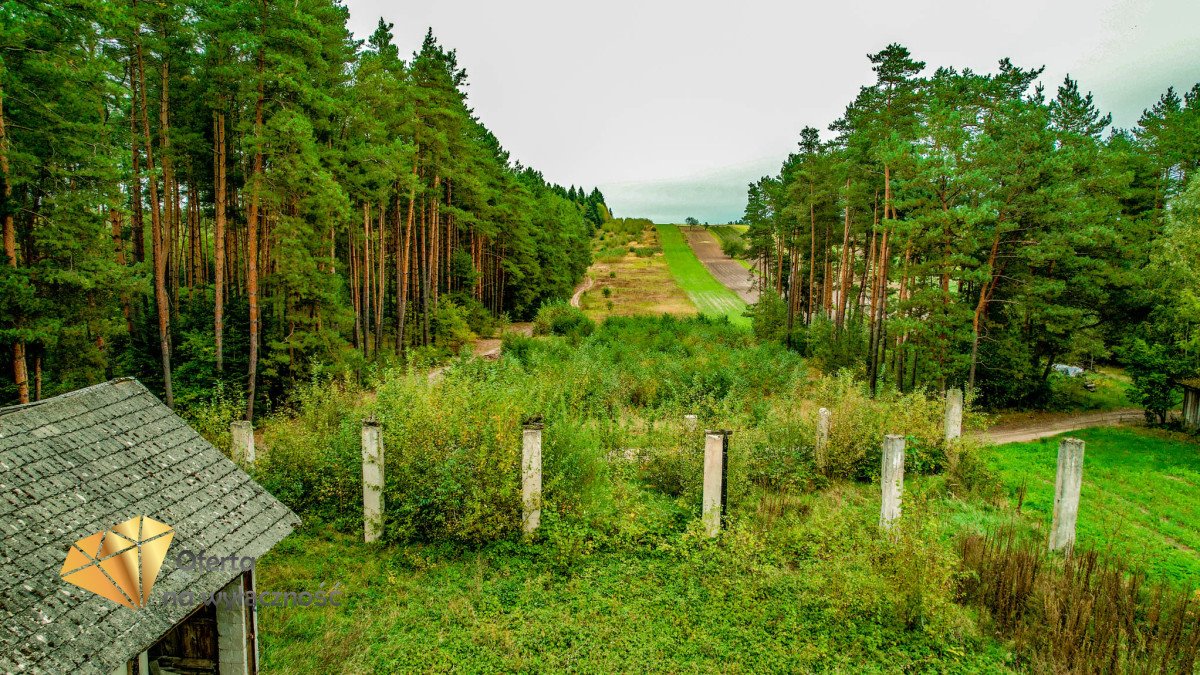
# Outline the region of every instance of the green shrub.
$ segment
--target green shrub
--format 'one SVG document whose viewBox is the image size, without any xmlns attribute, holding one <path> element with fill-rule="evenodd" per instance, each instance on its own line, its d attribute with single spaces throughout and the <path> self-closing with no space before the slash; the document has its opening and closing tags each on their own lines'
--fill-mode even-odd
<svg viewBox="0 0 1200 675">
<path fill-rule="evenodd" d="M 190 425 L 194 429 L 210 443 L 228 455 L 231 443 L 230 426 L 232 422 L 243 417 L 246 407 L 244 398 L 232 394 L 225 387 L 224 383 L 218 380 L 207 399 L 195 402 L 186 406 L 180 406 L 179 413 Z"/>
<path fill-rule="evenodd" d="M 263 424 L 263 448 L 253 470 L 254 477 L 270 492 L 294 510 L 309 519 L 332 521 L 344 528 L 361 528 L 361 422 L 363 416 L 358 405 L 363 393 L 348 382 L 319 378 L 296 389 L 288 406 L 277 412 Z"/>
<path fill-rule="evenodd" d="M 579 309 L 565 302 L 558 302 L 544 305 L 540 308 L 534 321 L 534 335 L 556 335 L 579 339 L 591 334 L 595 327 L 594 323 Z"/>
<path fill-rule="evenodd" d="M 432 325 L 434 342 L 452 354 L 458 353 L 462 348 L 473 340 L 474 336 L 468 322 L 469 311 L 465 309 L 452 299 L 444 298 L 439 300 L 437 311 L 433 315 Z"/>
</svg>

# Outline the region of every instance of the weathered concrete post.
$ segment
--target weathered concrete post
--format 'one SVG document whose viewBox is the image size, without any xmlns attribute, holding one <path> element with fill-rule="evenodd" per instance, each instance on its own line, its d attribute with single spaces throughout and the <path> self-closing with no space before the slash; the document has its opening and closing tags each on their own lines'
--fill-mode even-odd
<svg viewBox="0 0 1200 675">
<path fill-rule="evenodd" d="M 216 621 L 219 673 L 251 674 L 254 654 L 251 650 L 257 645 L 250 632 L 256 624 L 250 614 L 253 610 L 241 602 L 217 602 L 216 607 Z M 245 591 L 243 576 L 238 575 L 220 591 L 228 598 L 244 597 Z M 148 666 L 145 671 L 138 672 L 149 672 Z"/>
<path fill-rule="evenodd" d="M 945 412 L 945 422 L 944 426 L 945 438 L 947 445 L 962 436 L 963 392 L 958 388 L 953 388 L 946 391 Z"/>
<path fill-rule="evenodd" d="M 523 503 L 522 530 L 527 534 L 534 532 L 540 525 L 542 490 L 542 435 L 543 425 L 539 423 L 530 423 L 525 426 L 523 433 L 522 472 L 522 497 Z"/>
<path fill-rule="evenodd" d="M 1051 551 L 1071 551 L 1075 540 L 1076 527 L 1082 483 L 1085 442 L 1075 438 L 1065 438 L 1059 444 L 1053 517 L 1049 545 Z"/>
<path fill-rule="evenodd" d="M 684 424 L 685 430 L 691 432 L 696 430 L 698 426 L 698 415 L 694 414 L 684 414 Z"/>
<path fill-rule="evenodd" d="M 364 539 L 368 543 L 378 541 L 382 535 L 384 512 L 384 450 L 380 423 L 372 417 L 363 421 L 361 433 Z"/>
<path fill-rule="evenodd" d="M 702 521 L 706 532 L 709 537 L 717 536 L 722 526 L 726 501 L 726 472 L 728 437 L 730 432 L 722 430 L 707 430 L 705 440 L 702 503 Z"/>
<path fill-rule="evenodd" d="M 242 463 L 255 463 L 255 450 L 254 431 L 251 421 L 238 420 L 231 423 L 230 431 L 232 440 L 231 453 L 235 462 Z"/>
<path fill-rule="evenodd" d="M 903 487 L 904 469 L 905 437 L 900 435 L 888 435 L 884 438 L 881 481 L 882 489 L 882 500 L 880 522 L 880 526 L 885 529 L 890 529 L 895 521 L 900 517 Z"/>
<path fill-rule="evenodd" d="M 817 438 L 815 452 L 815 457 L 816 467 L 818 471 L 823 473 L 826 467 L 828 459 L 827 455 L 831 425 L 831 421 L 832 413 L 828 408 L 821 407 L 818 412 L 818 417 Z"/>
</svg>

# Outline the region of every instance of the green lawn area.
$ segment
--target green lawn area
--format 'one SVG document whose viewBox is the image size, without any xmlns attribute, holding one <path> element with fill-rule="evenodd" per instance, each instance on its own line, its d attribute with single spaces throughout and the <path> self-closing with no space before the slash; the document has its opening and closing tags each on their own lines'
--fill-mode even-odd
<svg viewBox="0 0 1200 675">
<path fill-rule="evenodd" d="M 745 302 L 711 275 L 707 268 L 697 258 L 676 225 L 656 225 L 660 242 L 672 275 L 676 282 L 686 293 L 702 314 L 718 317 L 725 316 L 735 325 L 750 326 L 750 319 L 744 316 Z"/>
<path fill-rule="evenodd" d="M 1200 445 L 1165 432 L 1123 428 L 1092 428 L 1070 433 L 1085 441 L 1084 480 L 1077 533 L 1078 545 L 1110 551 L 1129 564 L 1147 571 L 1151 576 L 1200 586 Z M 1023 481 L 1028 485 L 1022 512 L 1037 519 L 1048 532 L 1052 516 L 1058 437 L 1031 442 L 1002 445 L 991 449 L 986 457 L 990 466 L 999 472 L 1012 504 Z"/>
</svg>

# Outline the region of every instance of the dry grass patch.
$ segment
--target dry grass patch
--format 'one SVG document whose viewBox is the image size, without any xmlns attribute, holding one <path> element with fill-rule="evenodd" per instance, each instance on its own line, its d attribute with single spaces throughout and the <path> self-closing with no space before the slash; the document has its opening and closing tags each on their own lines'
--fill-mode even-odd
<svg viewBox="0 0 1200 675">
<path fill-rule="evenodd" d="M 693 315 L 697 313 L 696 307 L 673 279 L 663 254 L 659 251 L 647 257 L 628 252 L 628 247 L 658 249 L 657 233 L 647 229 L 637 240 L 628 244 L 624 255 L 618 258 L 599 258 L 587 273 L 594 281 L 593 287 L 582 294 L 580 306 L 588 317 L 599 322 L 610 316 L 658 315 L 669 314 L 678 316 Z"/>
</svg>

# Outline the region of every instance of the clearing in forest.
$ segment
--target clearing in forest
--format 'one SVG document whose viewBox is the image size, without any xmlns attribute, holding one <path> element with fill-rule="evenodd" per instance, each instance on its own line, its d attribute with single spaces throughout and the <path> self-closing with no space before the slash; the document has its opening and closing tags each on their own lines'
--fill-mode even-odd
<svg viewBox="0 0 1200 675">
<path fill-rule="evenodd" d="M 694 227 L 689 227 L 681 231 L 698 259 L 720 283 L 736 293 L 746 304 L 755 304 L 759 298 L 759 292 L 753 275 L 747 265 L 729 255 L 723 248 L 722 242 L 707 230 Z"/>
<path fill-rule="evenodd" d="M 739 265 L 748 270 L 754 270 L 752 263 L 742 257 L 748 253 L 748 245 L 744 236 L 748 230 L 748 226 L 742 225 L 719 225 L 706 228 L 727 255 L 732 250 L 737 252 L 731 254 L 731 258 Z"/>
<path fill-rule="evenodd" d="M 1077 531 L 1077 546 L 1107 550 L 1136 568 L 1145 569 L 1153 578 L 1200 584 L 1200 447 L 1179 435 L 1133 428 L 1090 428 L 1068 434 L 1086 441 L 1083 483 Z M 1035 515 L 1048 531 L 1052 513 L 1059 437 L 997 446 L 987 455 L 988 465 L 998 472 L 1014 507 L 1022 484 L 1026 489 L 1021 512 Z"/>
<path fill-rule="evenodd" d="M 746 302 L 714 277 L 700 261 L 676 225 L 657 225 L 656 229 L 672 276 L 702 314 L 713 316 L 725 316 L 735 325 L 750 326 L 750 319 L 744 315 Z"/>
<path fill-rule="evenodd" d="M 636 232 L 616 232 L 609 229 L 620 229 L 616 221 L 611 221 L 601 228 L 596 240 L 595 263 L 588 269 L 587 276 L 591 281 L 590 286 L 580 294 L 579 307 L 592 319 L 599 322 L 610 316 L 658 315 L 665 314 L 684 316 L 697 313 L 697 308 L 674 280 L 658 242 L 658 237 L 653 225 L 646 221 L 646 228 Z"/>
</svg>

